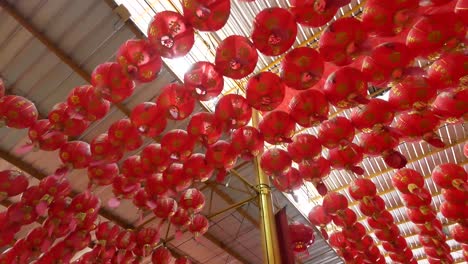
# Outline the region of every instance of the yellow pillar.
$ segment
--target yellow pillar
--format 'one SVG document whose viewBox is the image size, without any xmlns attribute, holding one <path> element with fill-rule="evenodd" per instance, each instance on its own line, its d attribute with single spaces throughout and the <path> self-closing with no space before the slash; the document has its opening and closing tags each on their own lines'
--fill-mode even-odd
<svg viewBox="0 0 468 264">
<path fill-rule="evenodd" d="M 255 159 L 255 166 L 257 174 L 258 189 L 260 217 L 260 225 L 263 248 L 264 263 L 273 264 L 280 264 L 281 262 L 276 226 L 272 201 L 272 197 L 269 178 L 262 170 L 260 166 L 260 158 L 258 155 Z M 252 125 L 258 128 L 258 122 L 259 114 L 254 110 L 252 118 Z"/>
</svg>

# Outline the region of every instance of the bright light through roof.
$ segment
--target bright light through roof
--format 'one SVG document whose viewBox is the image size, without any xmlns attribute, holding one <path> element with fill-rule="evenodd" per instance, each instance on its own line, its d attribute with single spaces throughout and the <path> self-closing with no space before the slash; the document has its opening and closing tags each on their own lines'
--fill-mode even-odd
<svg viewBox="0 0 468 264">
<path fill-rule="evenodd" d="M 164 59 L 167 64 L 169 65 L 176 75 L 183 78 L 183 75 L 189 70 L 192 65 L 192 64 L 187 61 L 184 57 L 180 57 L 182 58 L 178 58 L 167 60 L 169 59 Z"/>
</svg>

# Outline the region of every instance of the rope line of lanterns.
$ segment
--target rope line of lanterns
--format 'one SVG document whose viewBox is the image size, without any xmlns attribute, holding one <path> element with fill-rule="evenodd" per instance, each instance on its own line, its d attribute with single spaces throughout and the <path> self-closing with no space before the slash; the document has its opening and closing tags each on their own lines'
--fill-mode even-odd
<svg viewBox="0 0 468 264">
<path fill-rule="evenodd" d="M 4 85 L 0 85 L 0 121 L 10 128 L 27 129 L 30 143 L 17 150 L 20 155 L 32 150 L 58 151 L 62 165 L 53 174 L 41 180 L 38 186 L 28 186 L 25 175 L 15 171 L 0 172 L 0 200 L 21 194 L 21 200 L 0 214 L 0 231 L 8 235 L 0 240 L 0 246 L 12 245 L 10 250 L 0 255 L 0 263 L 12 263 L 37 259 L 38 263 L 54 263 L 54 255 L 70 261 L 74 254 L 91 243 L 90 231 L 95 230 L 97 240 L 91 250 L 75 263 L 91 263 L 93 259 L 129 264 L 151 254 L 153 263 L 170 263 L 174 261 L 170 251 L 163 247 L 153 250 L 159 239 L 159 229 L 166 221 L 181 230 L 186 228 L 196 236 L 204 235 L 209 225 L 207 218 L 200 214 L 205 202 L 203 194 L 192 186 L 192 182 L 205 182 L 216 173 L 216 180 L 222 182 L 239 157 L 248 160 L 261 155 L 260 165 L 279 191 L 291 193 L 307 181 L 312 182 L 324 199 L 324 206 L 314 208 L 309 217 L 311 223 L 321 227 L 323 236 L 329 237 L 323 227 L 332 221 L 344 230 L 330 235 L 330 242 L 348 263 L 384 263 L 385 259 L 352 210 L 348 208 L 346 197 L 328 190 L 323 182 L 332 169 L 344 169 L 361 176 L 366 172 L 359 165 L 365 155 L 382 157 L 389 167 L 400 169 L 407 164 L 406 157 L 395 149 L 401 141 L 424 141 L 439 148 L 446 146 L 434 132 L 442 121 L 453 123 L 466 121 L 468 95 L 466 85 L 459 82 L 467 75 L 465 42 L 467 1 L 425 1 L 424 6 L 418 1 L 367 0 L 361 18 L 343 17 L 331 23 L 320 37 L 317 50 L 306 47 L 293 48 L 281 61 L 281 75 L 263 71 L 251 77 L 246 86 L 246 97 L 235 94 L 223 95 L 216 104 L 214 113 L 193 113 L 196 101 L 207 101 L 219 96 L 223 90 L 224 78 L 241 79 L 252 73 L 258 61 L 258 51 L 267 56 L 278 56 L 291 49 L 297 34 L 297 23 L 309 27 L 323 26 L 333 18 L 339 9 L 351 1 L 292 1 L 289 9 L 274 7 L 263 10 L 255 17 L 251 38 L 235 35 L 227 37 L 218 46 L 214 62 L 198 61 L 184 74 L 184 84 L 168 84 L 153 102 L 143 102 L 134 107 L 128 117 L 115 121 L 106 132 L 95 137 L 90 143 L 68 139 L 82 135 L 92 123 L 106 117 L 112 103 L 120 103 L 132 95 L 138 83 L 149 83 L 156 79 L 162 67 L 162 57 L 171 59 L 187 55 L 194 44 L 194 31 L 216 31 L 224 26 L 230 14 L 230 0 L 196 0 L 183 2 L 183 14 L 169 11 L 158 12 L 148 28 L 148 40 L 128 40 L 118 50 L 115 62 L 105 62 L 96 67 L 91 76 L 91 84 L 73 88 L 66 101 L 56 104 L 45 119 L 38 120 L 38 113 L 34 103 L 20 96 L 6 95 Z M 402 263 L 415 263 L 414 258 L 381 198 L 370 189 L 370 193 L 352 198 L 360 201 L 361 210 L 394 261 Z M 116 208 L 122 199 L 130 199 L 142 211 L 152 211 L 160 221 L 157 228 L 134 231 L 122 230 L 107 222 L 96 224 L 100 200 L 91 192 L 93 186 L 111 186 L 114 197 L 106 204 Z M 453 237 L 466 248 L 466 215 L 459 215 L 467 205 L 455 202 L 452 197 L 466 197 L 466 173 L 455 185 L 435 181 L 443 188 L 446 201 L 440 209 L 444 216 L 459 223 L 453 230 Z M 70 201 L 66 198 L 71 189 L 65 176 L 72 170 L 87 168 L 90 188 Z M 310 227 L 295 223 L 290 226 L 294 247 L 298 253 L 304 251 L 315 240 Z M 453 263 L 449 249 L 440 236 L 443 253 L 424 247 L 431 263 Z M 38 220 L 42 216 L 47 216 L 42 226 L 31 231 L 27 239 L 13 240 L 20 227 Z M 368 85 L 379 87 L 391 86 L 388 101 L 369 97 Z M 340 116 L 329 119 L 329 105 L 342 109 L 353 109 L 350 119 Z M 178 121 L 190 118 L 187 129 L 174 129 L 165 133 L 168 120 Z M 258 128 L 248 126 L 254 109 L 264 113 Z M 156 139 L 138 154 L 122 159 L 125 153 L 142 148 L 144 137 Z M 430 202 L 427 191 L 409 197 L 410 202 Z M 296 131 L 296 123 L 305 128 L 318 126 L 317 136 Z M 290 89 L 300 91 L 286 104 L 288 109 L 279 109 Z M 265 142 L 272 145 L 287 144 L 287 149 L 274 148 L 264 151 Z M 414 67 L 416 60 L 429 62 L 428 68 Z M 203 146 L 205 153 L 193 153 L 197 144 Z M 328 149 L 328 157 L 322 157 L 322 146 Z M 412 219 L 417 210 L 409 209 L 408 214 Z M 67 238 L 51 247 L 56 238 Z M 353 143 L 359 130 L 359 144 Z M 222 134 L 229 135 L 229 140 L 221 140 Z M 423 237 L 435 234 L 421 231 Z M 189 263 L 187 259 L 181 259 L 176 263 Z M 437 220 L 434 216 L 423 223 Z"/>
</svg>

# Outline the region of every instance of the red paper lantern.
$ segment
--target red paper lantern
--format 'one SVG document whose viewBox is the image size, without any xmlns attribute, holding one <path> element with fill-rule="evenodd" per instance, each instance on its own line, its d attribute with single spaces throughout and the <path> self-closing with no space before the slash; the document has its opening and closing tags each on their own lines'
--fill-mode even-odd
<svg viewBox="0 0 468 264">
<path fill-rule="evenodd" d="M 147 145 L 141 152 L 140 155 L 141 156 L 142 168 L 147 172 L 162 172 L 169 166 L 170 162 L 170 153 L 164 148 L 160 144 L 155 143 Z"/>
<path fill-rule="evenodd" d="M 252 73 L 256 66 L 258 59 L 258 55 L 257 51 L 251 42 L 246 37 L 235 35 L 231 35 L 222 41 L 219 45 L 216 51 L 215 66 L 218 71 L 225 76 L 234 79 L 240 79 Z"/>
<path fill-rule="evenodd" d="M 73 117 L 77 115 L 89 121 L 95 121 L 104 118 L 108 112 L 110 108 L 110 102 L 100 97 L 93 86 L 89 85 L 85 85 L 76 87 L 72 90 L 68 96 L 67 101 L 68 109 L 74 113 L 69 115 Z"/>
<path fill-rule="evenodd" d="M 187 127 L 187 131 L 190 136 L 200 142 L 204 145 L 207 146 L 212 144 L 219 140 L 222 134 L 222 128 L 218 121 L 216 118 L 214 113 L 202 112 L 194 114 L 191 118 Z"/>
<path fill-rule="evenodd" d="M 369 217 L 380 215 L 385 209 L 385 201 L 379 196 L 374 196 L 372 197 L 364 197 L 359 204 L 359 209 L 363 215 L 365 215 Z"/>
<path fill-rule="evenodd" d="M 108 132 L 108 138 L 111 143 L 115 146 L 120 146 L 124 148 L 128 151 L 133 151 L 139 148 L 143 143 L 139 133 L 138 128 L 134 126 L 128 118 L 124 118 L 119 120 L 115 122 L 109 127 Z"/>
<path fill-rule="evenodd" d="M 389 241 L 383 241 L 382 245 L 385 250 L 391 252 L 399 252 L 405 250 L 408 246 L 404 237 L 400 236 L 398 236 Z"/>
<path fill-rule="evenodd" d="M 468 90 L 465 89 L 460 91 L 453 91 L 443 92 L 439 94 L 435 100 L 432 105 L 434 113 L 439 117 L 447 122 L 452 123 L 459 122 L 459 120 L 463 121 L 468 119 L 468 115 L 467 114 L 468 110 L 468 106 L 466 103 L 468 100 Z"/>
<path fill-rule="evenodd" d="M 402 199 L 406 207 L 411 209 L 420 208 L 420 207 L 430 205 L 432 201 L 432 197 L 429 191 L 424 188 L 420 188 L 422 189 L 418 189 L 418 191 L 412 194 L 402 194 Z"/>
<path fill-rule="evenodd" d="M 294 43 L 297 33 L 297 25 L 294 17 L 290 12 L 285 9 L 277 7 L 263 9 L 259 14 L 258 12 L 253 22 L 252 39 L 255 46 L 259 51 L 268 56 L 277 56 L 287 51 Z"/>
<path fill-rule="evenodd" d="M 131 199 L 132 199 L 136 192 L 140 189 L 141 185 L 139 181 L 137 181 L 134 179 L 125 177 L 125 175 L 120 175 L 115 177 L 112 183 L 112 191 L 115 196 L 115 198 L 111 198 L 108 202 L 108 206 L 112 208 L 117 208 L 120 204 L 120 198 Z"/>
<path fill-rule="evenodd" d="M 366 97 L 368 92 L 367 89 L 367 84 L 364 76 L 362 72 L 354 68 L 348 67 L 342 67 L 329 75 L 323 88 L 325 94 L 330 103 L 335 106 L 341 108 L 345 108 L 345 109 L 357 106 L 359 104 L 365 104 L 369 101 Z"/>
<path fill-rule="evenodd" d="M 31 144 L 27 144 L 19 149 L 18 150 L 19 152 L 28 151 L 31 147 L 34 149 L 39 148 L 46 151 L 52 151 L 56 150 L 62 146 L 68 139 L 66 135 L 59 131 L 52 130 L 52 125 L 48 119 L 41 119 L 34 123 L 34 125 L 29 128 L 28 134 L 30 141 L 31 139 Z"/>
<path fill-rule="evenodd" d="M 330 223 L 332 219 L 330 215 L 327 213 L 322 205 L 318 205 L 314 207 L 313 207 L 309 213 L 308 218 L 311 223 L 316 226 L 319 226 L 323 228 L 328 224 Z"/>
<path fill-rule="evenodd" d="M 299 47 L 288 53 L 284 58 L 281 65 L 282 69 L 281 73 L 281 77 L 286 85 L 291 88 L 298 90 L 305 90 L 315 86 L 322 77 L 324 70 L 324 63 L 320 54 L 314 49 L 306 47 Z"/>
<path fill-rule="evenodd" d="M 107 133 L 104 133 L 97 136 L 91 141 L 90 146 L 91 151 L 93 159 L 97 161 L 102 161 L 108 163 L 113 163 L 119 161 L 123 156 L 123 152 L 121 146 L 112 144 L 109 138 Z"/>
<path fill-rule="evenodd" d="M 299 172 L 296 168 L 291 168 L 286 172 L 284 172 L 280 174 L 275 174 L 272 178 L 272 182 L 273 184 L 279 191 L 292 194 L 294 190 L 298 190 L 303 185 L 303 181 L 301 176 Z"/>
<path fill-rule="evenodd" d="M 217 119 L 221 122 L 221 124 L 225 130 L 236 129 L 247 125 L 251 118 L 252 114 L 252 110 L 246 99 L 240 95 L 234 94 L 228 94 L 220 98 L 216 105 L 215 110 L 215 115 Z"/>
<path fill-rule="evenodd" d="M 446 202 L 445 202 L 441 204 L 440 208 L 439 208 L 441 213 L 445 218 L 462 223 L 468 218 L 468 213 L 467 208 L 468 206 L 463 204 L 458 204 Z"/>
<path fill-rule="evenodd" d="M 410 75 L 405 78 L 390 90 L 389 97 L 388 101 L 397 109 L 401 111 L 403 110 L 414 109 L 418 110 L 426 108 L 430 103 L 437 95 L 437 88 L 430 84 L 428 80 L 424 77 L 420 76 L 412 76 Z"/>
<path fill-rule="evenodd" d="M 107 62 L 97 66 L 93 71 L 91 77 L 91 83 L 95 88 L 96 93 L 101 96 L 105 99 L 115 103 L 123 102 L 122 101 L 131 96 L 135 88 L 135 84 L 127 75 L 124 68 L 120 64 L 111 62 Z"/>
<path fill-rule="evenodd" d="M 352 182 L 349 187 L 348 190 L 351 197 L 356 200 L 361 200 L 366 197 L 372 197 L 376 195 L 377 194 L 375 185 L 370 179 L 366 179 L 362 178 L 361 179 L 357 179 Z"/>
<path fill-rule="evenodd" d="M 434 212 L 430 206 L 425 206 L 415 209 L 407 209 L 407 214 L 410 221 L 417 224 L 423 224 L 423 223 L 431 221 L 436 218 L 436 212 Z M 441 211 L 442 213 L 442 208 Z"/>
<path fill-rule="evenodd" d="M 405 168 L 399 170 L 392 176 L 392 180 L 393 186 L 401 192 L 401 193 L 408 194 L 415 192 L 415 190 L 420 189 L 424 187 L 424 178 L 419 172 L 412 169 Z"/>
<path fill-rule="evenodd" d="M 441 148 L 445 146 L 445 145 L 440 139 L 438 135 L 434 132 L 437 128 L 440 122 L 433 112 L 428 110 L 424 110 L 419 112 L 413 111 L 409 111 L 401 113 L 397 118 L 395 126 L 407 141 L 416 141 L 422 139 L 428 143 L 435 147 Z"/>
<path fill-rule="evenodd" d="M 263 134 L 266 142 L 273 144 L 278 144 L 286 142 L 291 142 L 291 138 L 295 132 L 295 123 L 289 114 L 283 111 L 275 110 L 277 111 L 268 112 L 263 118 L 258 125 L 259 129 Z"/>
<path fill-rule="evenodd" d="M 345 209 L 337 211 L 336 215 L 333 215 L 332 218 L 335 225 L 345 228 L 348 228 L 355 224 L 357 220 L 357 216 L 352 209 L 346 208 Z"/>
<path fill-rule="evenodd" d="M 329 242 L 332 247 L 339 249 L 343 249 L 347 247 L 348 243 L 342 231 L 336 231 L 332 233 L 329 238 Z"/>
<path fill-rule="evenodd" d="M 289 104 L 290 115 L 296 123 L 304 127 L 310 127 L 316 125 L 320 122 L 324 121 L 328 118 L 329 106 L 328 101 L 322 91 L 315 89 L 308 89 L 310 90 L 303 91 L 293 97 Z"/>
<path fill-rule="evenodd" d="M 355 242 L 362 240 L 362 239 L 366 234 L 366 230 L 364 226 L 361 223 L 357 222 L 353 225 L 351 226 L 344 229 L 343 228 L 343 233 L 348 241 L 356 243 Z"/>
<path fill-rule="evenodd" d="M 406 157 L 399 152 L 394 149 L 400 144 L 399 135 L 391 130 L 386 128 L 376 131 L 372 131 L 369 133 L 362 133 L 360 136 L 360 145 L 363 149 L 364 154 L 371 156 L 382 156 L 384 160 L 387 165 L 393 168 L 399 169 L 404 167 L 407 163 Z"/>
<path fill-rule="evenodd" d="M 134 205 L 138 208 L 141 219 L 143 218 L 143 211 L 146 211 L 151 210 L 155 208 L 155 204 L 152 197 L 150 195 L 142 186 L 135 194 L 132 201 Z"/>
<path fill-rule="evenodd" d="M 435 183 L 442 188 L 447 189 L 456 188 L 460 190 L 465 190 L 468 178 L 468 175 L 464 168 L 456 164 L 452 163 L 446 163 L 437 166 L 432 172 L 432 178 Z"/>
<path fill-rule="evenodd" d="M 158 247 L 157 249 L 153 251 L 151 259 L 153 264 L 173 264 L 175 263 L 175 259 L 167 248 L 163 247 Z"/>
<path fill-rule="evenodd" d="M 352 125 L 357 129 L 365 132 L 369 132 L 370 130 L 384 126 L 390 125 L 392 123 L 394 116 L 394 109 L 391 104 L 387 101 L 377 98 L 371 98 L 367 104 L 356 107 L 351 114 L 350 120 L 352 121 Z"/>
<path fill-rule="evenodd" d="M 128 73 L 132 78 L 141 82 L 145 83 L 153 81 L 158 75 L 162 67 L 162 62 L 161 58 L 154 47 L 146 40 L 142 39 L 130 39 L 120 46 L 116 56 L 116 60 Z"/>
<path fill-rule="evenodd" d="M 194 44 L 194 31 L 192 27 L 182 15 L 176 12 L 170 11 L 164 11 L 156 14 L 150 24 L 148 30 L 148 37 L 149 41 L 155 48 L 162 57 L 174 59 L 175 58 L 185 56 L 191 49 Z"/>
<path fill-rule="evenodd" d="M 468 192 L 462 189 L 463 190 L 452 188 L 450 189 L 442 189 L 442 195 L 445 200 L 450 203 L 459 204 L 464 204 L 468 199 Z"/>
<path fill-rule="evenodd" d="M 0 201 L 4 200 L 5 198 L 15 196 L 25 192 L 29 184 L 27 176 L 23 173 L 19 171 L 15 170 L 4 170 L 0 172 Z"/>
<path fill-rule="evenodd" d="M 315 136 L 308 134 L 298 134 L 293 137 L 291 144 L 289 142 L 287 149 L 290 156 L 297 164 L 305 160 L 312 160 L 321 153 L 322 149 L 319 140 Z"/>
<path fill-rule="evenodd" d="M 464 244 L 468 244 L 468 227 L 457 224 L 451 230 L 452 237 L 458 242 Z"/>
<path fill-rule="evenodd" d="M 343 146 L 353 141 L 355 134 L 355 130 L 350 120 L 344 117 L 339 116 L 329 120 L 327 120 L 321 123 L 320 127 L 319 127 L 317 136 L 321 144 L 327 148 L 332 149 L 330 148 L 335 148 L 339 146 Z"/>
<path fill-rule="evenodd" d="M 168 119 L 177 120 L 182 120 L 188 117 L 193 111 L 195 107 L 195 99 L 193 96 L 191 91 L 182 84 L 173 83 L 164 87 L 156 102 L 158 106 L 165 114 Z"/>
<path fill-rule="evenodd" d="M 363 152 L 362 148 L 357 145 L 353 143 L 350 143 L 342 147 L 334 148 L 329 150 L 329 154 L 328 159 L 331 163 L 332 167 L 339 169 L 344 169 L 349 170 L 359 175 L 363 175 L 365 171 L 361 167 L 357 166 L 363 159 Z"/>
<path fill-rule="evenodd" d="M 142 228 L 137 231 L 136 235 L 136 239 L 137 247 L 135 247 L 134 252 L 137 253 L 143 253 L 141 254 L 136 254 L 144 257 L 148 256 L 152 253 L 154 245 L 155 247 L 157 243 L 158 243 L 160 239 L 160 235 L 157 229 L 153 228 Z M 135 249 L 140 249 L 138 250 Z"/>
<path fill-rule="evenodd" d="M 162 197 L 156 200 L 156 207 L 153 211 L 156 217 L 163 219 L 168 219 L 174 215 L 177 210 L 178 206 L 176 201 L 172 198 L 168 197 Z"/>
<path fill-rule="evenodd" d="M 165 151 L 169 153 L 171 159 L 176 160 L 183 162 L 191 155 L 194 147 L 195 142 L 193 138 L 184 130 L 179 129 L 175 129 L 168 132 L 162 137 L 161 141 L 161 146 Z"/>
<path fill-rule="evenodd" d="M 195 182 L 204 182 L 208 180 L 212 175 L 214 170 L 214 168 L 211 164 L 206 161 L 205 156 L 205 155 L 200 153 L 196 153 L 192 155 L 184 162 L 183 167 L 184 173 Z"/>
<path fill-rule="evenodd" d="M 333 18 L 338 10 L 341 6 L 347 4 L 345 3 L 350 1 L 318 1 L 312 2 L 305 0 L 292 0 L 290 10 L 293 13 L 298 23 L 305 26 L 314 28 L 323 26 Z"/>
<path fill-rule="evenodd" d="M 127 157 L 121 164 L 121 168 L 120 170 L 123 175 L 127 178 L 134 179 L 136 182 L 145 178 L 147 174 L 146 173 L 143 169 L 141 157 L 138 155 L 134 155 Z"/>
<path fill-rule="evenodd" d="M 183 165 L 179 163 L 172 163 L 163 173 L 163 180 L 164 186 L 169 187 L 172 191 L 177 192 L 181 192 L 189 188 L 192 183 L 192 179 L 188 177 L 189 176 L 185 174 L 183 169 Z"/>
<path fill-rule="evenodd" d="M 246 89 L 246 98 L 250 106 L 260 111 L 269 111 L 273 110 L 279 106 L 283 101 L 285 94 L 285 87 L 280 77 L 272 72 L 262 72 L 250 78 L 247 84 Z"/>
<path fill-rule="evenodd" d="M 178 230 L 175 232 L 181 232 L 180 230 L 183 228 L 188 227 L 189 223 L 190 225 L 191 218 L 191 214 L 187 211 L 182 208 L 179 207 L 176 212 L 170 219 L 171 223 L 176 226 Z M 178 234 L 176 235 L 182 235 L 180 234 L 176 233 Z"/>
<path fill-rule="evenodd" d="M 255 128 L 250 126 L 246 126 L 236 129 L 231 135 L 231 144 L 235 152 L 243 158 L 249 160 L 256 156 L 260 155 L 264 150 L 264 138 L 262 134 Z"/>
<path fill-rule="evenodd" d="M 199 61 L 192 65 L 190 69 L 184 74 L 184 82 L 186 89 L 190 90 L 195 98 L 200 101 L 208 101 L 215 98 L 222 92 L 224 85 L 224 80 L 222 75 L 215 69 L 215 65 L 209 62 L 203 61 Z"/>
<path fill-rule="evenodd" d="M 272 175 L 281 174 L 287 171 L 291 166 L 292 162 L 291 158 L 288 153 L 284 149 L 271 148 L 264 152 L 261 157 L 260 161 L 260 165 L 263 171 L 268 175 Z"/>
<path fill-rule="evenodd" d="M 167 121 L 162 111 L 155 103 L 149 102 L 143 102 L 134 107 L 130 115 L 130 119 L 132 123 L 138 130 L 142 134 L 152 138 L 159 136 L 163 132 L 167 125 Z"/>
<path fill-rule="evenodd" d="M 299 163 L 299 170 L 302 177 L 305 181 L 316 182 L 316 183 L 320 182 L 330 173 L 331 169 L 331 165 L 330 161 L 320 156 L 319 157 L 312 160 L 307 160 L 301 163 Z"/>
<path fill-rule="evenodd" d="M 294 252 L 298 253 L 306 251 L 308 247 L 312 245 L 315 241 L 315 237 L 313 229 L 309 226 L 303 224 L 301 223 L 295 222 L 289 225 L 289 236 L 291 241 L 292 247 Z"/>
<path fill-rule="evenodd" d="M 230 13 L 230 0 L 197 0 L 195 1 L 189 1 L 183 2 L 183 10 L 184 18 L 196 29 L 203 31 L 216 31 L 221 29 L 226 23 L 229 17 Z"/>
<path fill-rule="evenodd" d="M 70 168 L 77 169 L 85 168 L 88 166 L 91 159 L 91 153 L 89 144 L 85 142 L 81 141 L 71 141 L 64 144 L 60 149 L 59 157 L 64 165 Z"/>
<path fill-rule="evenodd" d="M 38 116 L 38 112 L 35 105 L 30 101 L 20 96 L 12 95 L 8 95 L 6 96 L 0 97 L 0 121 L 2 124 L 12 128 L 21 129 L 28 128 L 32 126 L 37 120 Z"/>
<path fill-rule="evenodd" d="M 185 190 L 182 194 L 179 201 L 179 206 L 184 209 L 193 214 L 200 213 L 203 208 L 205 204 L 205 198 L 202 192 L 201 193 L 198 189 L 192 188 Z"/>
<path fill-rule="evenodd" d="M 348 206 L 348 202 L 347 198 L 343 195 L 339 193 L 334 192 L 330 192 L 324 197 L 322 206 L 324 207 L 325 211 L 331 215 L 335 215 L 338 211 L 346 209 Z"/>
<path fill-rule="evenodd" d="M 458 0 L 454 11 L 459 17 L 463 19 L 464 23 L 467 24 L 468 22 L 467 15 L 468 5 L 468 1 L 464 0 Z M 467 259 L 468 258 L 468 254 L 465 253 L 465 259 Z M 465 248 L 465 252 L 467 251 Z"/>
<path fill-rule="evenodd" d="M 198 238 L 200 236 L 204 235 L 207 231 L 209 227 L 209 220 L 204 216 L 200 214 L 198 214 L 193 217 L 189 226 L 189 230 L 193 235 L 194 233 L 195 238 Z"/>
<path fill-rule="evenodd" d="M 379 45 L 372 49 L 371 56 L 374 60 L 376 64 L 380 66 L 390 70 L 390 76 L 395 79 L 401 78 L 404 68 L 409 64 L 412 58 L 411 52 L 405 44 L 398 42 L 387 42 Z"/>
<path fill-rule="evenodd" d="M 367 235 L 363 237 L 361 241 L 357 241 L 354 245 L 355 249 L 359 252 L 363 252 L 370 251 L 371 247 L 372 249 L 374 245 L 374 240 L 368 235 Z M 380 255 L 380 251 L 376 251 L 379 253 Z M 370 256 L 368 255 L 367 255 L 368 257 Z"/>
<path fill-rule="evenodd" d="M 72 112 L 68 104 L 64 102 L 55 105 L 49 113 L 48 118 L 54 130 L 55 129 L 61 131 L 65 134 L 69 136 L 78 136 L 82 134 L 89 126 L 90 122 L 78 116 L 73 116 Z"/>
<path fill-rule="evenodd" d="M 232 144 L 226 141 L 220 140 L 213 144 L 208 147 L 205 154 L 206 161 L 215 168 L 218 169 L 217 181 L 223 182 L 228 170 L 233 168 L 237 160 L 237 156 L 232 146 Z"/>
<path fill-rule="evenodd" d="M 167 195 L 168 191 L 168 186 L 166 186 L 164 181 L 163 174 L 159 173 L 149 175 L 146 180 L 145 189 L 151 200 L 156 200 L 160 197 Z"/>
</svg>

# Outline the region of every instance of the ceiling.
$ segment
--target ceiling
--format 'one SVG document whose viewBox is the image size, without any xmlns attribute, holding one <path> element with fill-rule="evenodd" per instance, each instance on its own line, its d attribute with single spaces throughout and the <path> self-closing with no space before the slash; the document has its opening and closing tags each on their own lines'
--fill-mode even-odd
<svg viewBox="0 0 468 264">
<path fill-rule="evenodd" d="M 140 38 L 145 35 L 148 24 L 155 13 L 164 10 L 182 11 L 179 1 L 125 0 L 50 0 L 6 1 L 0 0 L 0 75 L 5 81 L 9 93 L 24 96 L 35 103 L 43 118 L 56 103 L 64 100 L 73 87 L 89 82 L 91 72 L 98 64 L 113 60 L 116 51 L 120 45 L 130 38 Z M 175 239 L 175 229 L 171 227 L 163 238 L 167 247 L 177 256 L 187 256 L 195 263 L 261 263 L 262 250 L 260 238 L 258 205 L 255 199 L 256 174 L 253 163 L 238 161 L 237 167 L 231 171 L 226 185 L 213 182 L 198 185 L 208 199 L 203 213 L 210 217 L 210 228 L 207 234 L 196 242 L 188 231 L 181 238 Z M 180 80 L 188 66 L 195 61 L 214 61 L 214 52 L 219 43 L 227 36 L 235 34 L 250 36 L 251 22 L 259 11 L 270 6 L 288 7 L 288 0 L 275 0 L 247 2 L 232 0 L 231 5 L 231 15 L 226 27 L 215 33 L 197 32 L 195 46 L 189 55 L 177 60 L 166 60 L 165 65 L 158 78 L 150 84 L 139 85 L 133 96 L 119 105 L 113 107 L 105 118 L 94 124 L 78 139 L 89 142 L 96 136 L 106 131 L 110 124 L 123 117 L 138 103 L 155 99 L 165 85 Z M 408 158 L 408 166 L 425 175 L 426 185 L 433 195 L 433 206 L 437 209 L 441 202 L 441 190 L 431 181 L 430 173 L 437 164 L 448 162 L 458 163 L 468 168 L 462 149 L 467 137 L 467 132 L 463 124 L 443 125 L 437 132 L 448 146 L 443 149 L 436 149 L 425 143 L 401 143 L 398 150 Z M 60 164 L 57 152 L 38 151 L 19 156 L 13 151 L 27 142 L 27 131 L 0 128 L 0 170 L 15 168 L 23 171 L 30 175 L 31 184 L 37 184 L 39 180 L 54 172 Z M 390 178 L 394 170 L 386 166 L 381 158 L 366 158 L 361 165 L 365 171 L 365 177 L 370 178 L 376 183 L 379 192 L 411 248 L 419 263 L 428 263 L 423 250 L 417 239 L 413 223 L 408 221 L 400 197 L 391 184 Z M 306 184 L 296 193 L 297 199 L 274 190 L 273 199 L 276 211 L 286 205 L 289 220 L 307 223 L 306 215 L 313 206 L 321 203 L 321 197 L 311 184 Z M 101 220 L 109 220 L 126 228 L 132 229 L 159 224 L 150 213 L 146 213 L 141 222 L 137 210 L 131 201 L 125 201 L 114 210 L 105 206 L 100 211 Z M 309 249 L 309 253 L 298 257 L 298 263 L 334 264 L 343 262 L 317 231 L 316 241 Z M 347 172 L 334 170 L 325 182 L 329 190 L 339 191 L 352 200 L 347 193 L 347 185 L 356 177 Z M 299 27 L 298 36 L 294 46 L 315 46 L 323 28 L 313 28 Z M 85 170 L 75 170 L 68 176 L 75 195 L 87 188 L 88 182 Z M 282 57 L 260 56 L 255 72 L 266 71 L 279 72 L 278 64 Z M 349 15 L 359 16 L 365 1 L 354 0 L 339 11 L 336 18 Z M 247 78 L 235 81 L 225 78 L 224 94 L 233 93 L 244 94 L 244 85 Z M 463 258 L 461 248 L 451 239 L 447 242 L 451 246 L 454 259 L 460 264 Z M 218 99 L 196 105 L 194 113 L 202 111 L 212 111 Z M 94 191 L 104 203 L 113 196 L 110 188 L 99 188 Z M 355 202 L 350 202 L 359 219 L 373 236 Z M 189 119 L 179 122 L 172 122 L 166 130 L 186 127 Z M 22 229 L 17 238 L 24 237 L 38 222 Z M 0 212 L 20 197 L 15 197 L 0 204 Z M 349 116 L 349 112 L 331 108 L 331 114 Z M 439 216 L 449 237 L 448 228 L 454 224 Z M 122 3 L 131 15 L 128 21 L 123 10 L 116 7 Z M 316 128 L 304 130 L 315 135 Z M 244 205 L 221 212 L 239 203 Z M 335 226 L 328 226 L 329 231 L 335 230 Z M 127 155 L 139 153 L 140 149 Z M 168 229 L 165 224 L 161 230 Z M 153 141 L 146 140 L 145 145 Z"/>
</svg>

